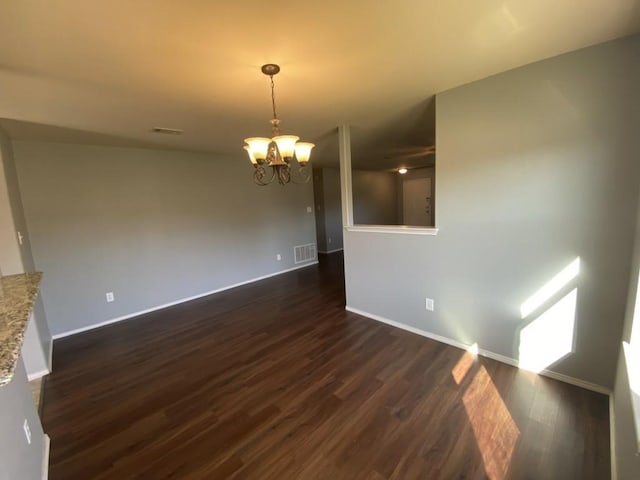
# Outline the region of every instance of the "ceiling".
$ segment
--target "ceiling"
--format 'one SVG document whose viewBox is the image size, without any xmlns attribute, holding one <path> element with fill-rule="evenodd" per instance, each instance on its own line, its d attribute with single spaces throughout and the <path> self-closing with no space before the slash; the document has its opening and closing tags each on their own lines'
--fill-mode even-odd
<svg viewBox="0 0 640 480">
<path fill-rule="evenodd" d="M 270 134 L 269 79 L 260 73 L 262 63 L 280 63 L 282 71 L 276 78 L 276 95 L 283 133 L 294 133 L 319 144 L 311 163 L 335 162 L 335 126 L 346 122 L 354 126 L 356 155 L 361 163 L 392 147 L 422 146 L 433 142 L 435 111 L 432 98 L 435 93 L 528 63 L 640 31 L 640 2 L 636 0 L 326 0 L 322 2 L 243 0 L 111 0 L 104 2 L 84 0 L 19 0 L 0 3 L 0 119 L 14 138 L 172 148 L 240 155 L 244 137 Z M 183 136 L 169 136 L 150 133 L 152 126 L 184 129 Z"/>
</svg>

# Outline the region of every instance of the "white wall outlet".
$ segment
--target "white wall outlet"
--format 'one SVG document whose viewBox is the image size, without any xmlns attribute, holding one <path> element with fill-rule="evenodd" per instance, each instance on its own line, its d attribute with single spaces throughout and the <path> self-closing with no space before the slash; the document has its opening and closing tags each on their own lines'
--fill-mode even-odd
<svg viewBox="0 0 640 480">
<path fill-rule="evenodd" d="M 426 298 L 425 302 L 425 306 L 426 310 L 430 311 L 434 311 L 434 300 L 430 298 Z"/>
<path fill-rule="evenodd" d="M 276 254 L 276 259 L 277 261 L 281 261 L 282 257 L 281 258 L 281 254 Z"/>
<path fill-rule="evenodd" d="M 19 231 L 18 230 L 17 234 L 19 245 L 23 245 L 23 238 L 24 238 L 21 232 Z"/>
<path fill-rule="evenodd" d="M 328 237 L 328 243 L 331 244 L 332 242 L 332 238 L 330 237 Z"/>
<path fill-rule="evenodd" d="M 23 424 L 23 428 L 27 442 L 29 443 L 27 444 L 31 444 L 31 433 L 27 419 L 25 419 Z"/>
<path fill-rule="evenodd" d="M 115 298 L 114 297 L 114 293 L 112 292 L 107 292 L 106 295 L 106 301 L 110 303 L 110 302 L 114 302 Z"/>
<path fill-rule="evenodd" d="M 307 206 L 307 213 L 312 213 L 313 211 L 312 207 L 311 206 Z"/>
</svg>

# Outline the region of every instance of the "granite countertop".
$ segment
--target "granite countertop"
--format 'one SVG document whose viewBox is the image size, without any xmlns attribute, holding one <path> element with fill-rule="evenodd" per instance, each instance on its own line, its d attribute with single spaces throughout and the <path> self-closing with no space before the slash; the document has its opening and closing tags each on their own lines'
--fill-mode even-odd
<svg viewBox="0 0 640 480">
<path fill-rule="evenodd" d="M 11 381 L 20 353 L 24 338 L 25 332 L 32 308 L 35 301 L 42 275 L 40 272 L 4 276 L 0 277 L 0 388 Z"/>
</svg>

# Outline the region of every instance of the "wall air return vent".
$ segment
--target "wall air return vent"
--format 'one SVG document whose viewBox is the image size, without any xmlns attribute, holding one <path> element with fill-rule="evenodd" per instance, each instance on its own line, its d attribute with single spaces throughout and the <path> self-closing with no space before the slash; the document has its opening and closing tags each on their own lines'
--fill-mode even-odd
<svg viewBox="0 0 640 480">
<path fill-rule="evenodd" d="M 294 247 L 294 260 L 295 264 L 316 260 L 316 244 L 312 243 L 310 244 L 302 245 Z"/>
</svg>

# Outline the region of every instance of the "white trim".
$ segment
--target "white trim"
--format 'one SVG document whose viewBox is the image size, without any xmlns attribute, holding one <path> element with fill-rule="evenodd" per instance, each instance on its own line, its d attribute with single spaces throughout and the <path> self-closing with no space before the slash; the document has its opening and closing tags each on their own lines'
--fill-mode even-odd
<svg viewBox="0 0 640 480">
<path fill-rule="evenodd" d="M 472 346 L 447 337 L 439 335 L 414 327 L 351 307 L 347 305 L 345 310 L 389 325 L 398 328 L 462 349 L 467 350 Z M 562 374 L 548 370 L 544 370 L 538 373 L 538 374 L 564 382 L 576 386 L 607 395 L 611 395 L 611 389 Z M 512 358 L 483 349 L 478 349 L 478 354 L 485 357 L 489 358 L 514 367 L 520 368 L 518 361 Z"/>
<path fill-rule="evenodd" d="M 404 324 L 388 319 L 384 317 L 348 306 L 345 306 L 345 310 L 389 325 L 413 333 L 459 348 L 466 350 L 469 346 L 461 342 L 435 334 Z"/>
<path fill-rule="evenodd" d="M 432 227 L 423 227 L 399 225 L 395 226 L 381 225 L 354 225 L 352 226 L 344 226 L 345 230 L 350 232 L 383 233 L 396 234 L 427 235 L 436 236 L 439 230 L 440 229 Z"/>
<path fill-rule="evenodd" d="M 27 377 L 29 382 L 39 379 L 51 373 L 51 371 L 47 368 L 46 368 L 39 371 L 28 374 Z"/>
<path fill-rule="evenodd" d="M 46 434 L 44 434 L 43 449 L 43 453 L 41 471 L 41 476 L 42 480 L 48 480 L 49 463 L 50 451 L 50 437 Z"/>
<path fill-rule="evenodd" d="M 328 251 L 318 251 L 319 254 L 328 254 L 335 253 L 341 251 L 343 251 L 343 248 L 340 248 L 336 249 Z"/>
<path fill-rule="evenodd" d="M 52 336 L 50 340 L 48 343 L 48 362 L 47 366 L 50 374 L 53 370 L 53 357 L 52 359 L 53 353 L 53 339 Z"/>
<path fill-rule="evenodd" d="M 56 340 L 105 326 L 152 312 L 207 296 L 248 284 L 286 273 L 318 264 L 317 259 L 310 262 L 287 269 L 279 271 L 220 288 L 195 295 L 139 311 L 91 325 L 53 335 L 51 339 Z"/>
<path fill-rule="evenodd" d="M 611 474 L 611 480 L 617 480 L 618 477 L 617 472 L 616 451 L 615 420 L 614 398 L 611 394 L 609 397 L 609 412 L 610 434 L 610 452 Z"/>
<path fill-rule="evenodd" d="M 349 125 L 343 124 L 338 127 L 339 166 L 340 170 L 341 196 L 342 221 L 344 226 L 349 226 L 353 225 L 353 208 L 352 185 L 351 150 L 351 134 Z"/>
</svg>

